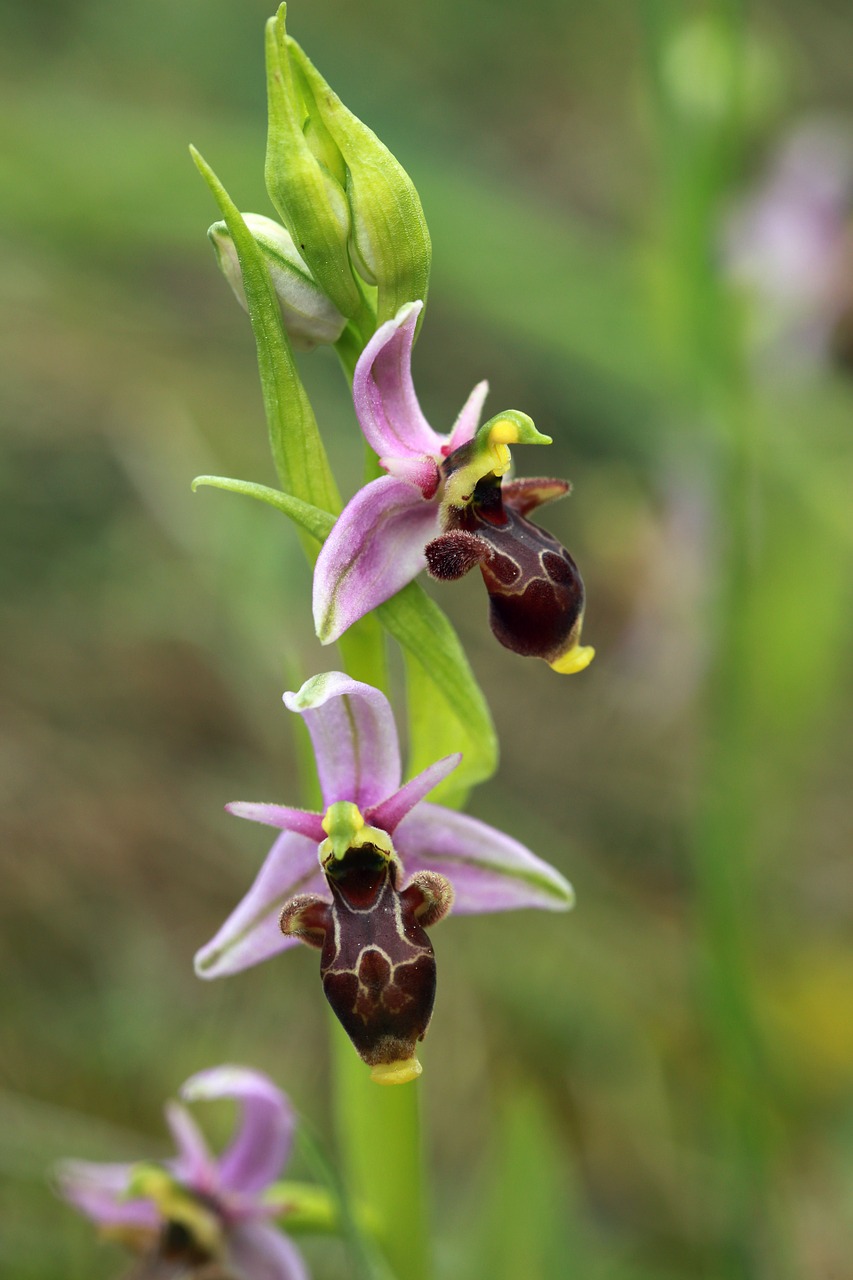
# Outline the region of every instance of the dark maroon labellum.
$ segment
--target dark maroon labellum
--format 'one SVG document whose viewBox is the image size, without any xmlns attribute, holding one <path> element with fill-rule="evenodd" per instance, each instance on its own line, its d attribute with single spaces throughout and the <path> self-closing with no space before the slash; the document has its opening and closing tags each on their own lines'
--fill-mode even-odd
<svg viewBox="0 0 853 1280">
<path fill-rule="evenodd" d="M 321 948 L 321 974 L 326 997 L 363 1060 L 372 1066 L 410 1059 L 428 1027 L 435 999 L 436 975 L 434 952 L 425 929 L 448 911 L 453 892 L 441 875 L 423 871 L 401 892 L 397 888 L 398 862 L 369 842 L 351 850 L 324 868 L 332 902 L 309 896 L 297 897 L 282 910 L 281 930 Z"/>
<path fill-rule="evenodd" d="M 575 561 L 555 537 L 526 518 L 526 511 L 567 491 L 565 481 L 529 480 L 504 484 L 493 474 L 478 481 L 468 505 L 448 509 L 445 533 L 425 547 L 430 574 L 441 579 L 457 578 L 478 564 L 490 598 L 490 624 L 498 641 L 514 652 L 555 662 L 578 644 L 584 608 L 584 586 Z"/>
</svg>

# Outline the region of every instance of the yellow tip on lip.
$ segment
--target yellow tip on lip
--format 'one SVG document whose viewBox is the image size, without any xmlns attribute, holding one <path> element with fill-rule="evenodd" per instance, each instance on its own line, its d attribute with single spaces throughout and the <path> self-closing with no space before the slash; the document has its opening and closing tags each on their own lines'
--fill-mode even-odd
<svg viewBox="0 0 853 1280">
<path fill-rule="evenodd" d="M 595 656 L 595 649 L 590 646 L 576 646 L 553 662 L 549 664 L 554 671 L 560 674 L 570 674 L 579 672 L 587 668 Z"/>
<path fill-rule="evenodd" d="M 371 1079 L 376 1083 L 382 1085 L 395 1085 L 408 1083 L 420 1076 L 422 1072 L 422 1066 L 414 1056 L 409 1059 L 388 1063 L 381 1063 L 374 1066 L 371 1071 Z"/>
</svg>

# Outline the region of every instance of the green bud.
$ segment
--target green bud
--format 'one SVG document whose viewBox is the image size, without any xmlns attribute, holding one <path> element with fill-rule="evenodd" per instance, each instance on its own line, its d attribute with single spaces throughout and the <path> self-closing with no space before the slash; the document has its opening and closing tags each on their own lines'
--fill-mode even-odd
<svg viewBox="0 0 853 1280">
<path fill-rule="evenodd" d="M 318 286 L 305 262 L 297 251 L 290 233 L 278 223 L 262 215 L 247 213 L 242 216 L 260 249 L 281 307 L 285 330 L 292 346 L 298 350 L 310 350 L 318 344 L 333 344 L 338 340 L 346 323 L 345 319 Z M 218 221 L 207 230 L 220 267 L 242 306 L 248 313 L 248 306 L 237 252 L 225 221 Z"/>
<path fill-rule="evenodd" d="M 286 1224 L 288 1234 L 302 1233 L 333 1234 L 340 1230 L 340 1216 L 337 1203 L 325 1188 L 309 1184 L 288 1181 L 273 1183 L 264 1194 L 264 1201 L 278 1218 Z"/>
<path fill-rule="evenodd" d="M 663 87 L 684 120 L 698 126 L 714 126 L 739 112 L 747 124 L 760 124 L 777 110 L 783 89 L 783 68 L 771 43 L 753 38 L 748 32 L 742 35 L 712 14 L 691 15 L 675 27 L 664 47 L 662 69 Z"/>
<path fill-rule="evenodd" d="M 287 50 L 292 66 L 305 88 L 308 117 L 324 155 L 329 155 L 332 144 L 340 154 L 345 172 L 345 191 L 351 214 L 350 256 L 355 269 L 366 283 L 378 286 L 377 324 L 392 318 L 403 303 L 426 298 L 431 260 L 431 243 L 420 200 L 410 177 L 376 135 L 344 106 L 295 41 L 287 37 Z"/>
<path fill-rule="evenodd" d="M 342 167 L 323 131 L 315 127 L 305 130 L 308 113 L 288 51 L 285 24 L 286 5 L 282 4 L 276 17 L 269 20 L 266 29 L 268 108 L 268 133 L 266 163 L 266 182 L 269 195 L 318 285 L 343 315 L 351 318 L 363 311 L 365 303 L 350 264 L 348 245 L 351 229 L 350 209 L 342 182 Z"/>
</svg>

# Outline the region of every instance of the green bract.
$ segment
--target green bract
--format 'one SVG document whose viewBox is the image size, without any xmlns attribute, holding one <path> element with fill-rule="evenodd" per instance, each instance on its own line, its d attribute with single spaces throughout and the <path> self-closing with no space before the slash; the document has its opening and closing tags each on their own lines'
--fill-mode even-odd
<svg viewBox="0 0 853 1280">
<path fill-rule="evenodd" d="M 191 153 L 219 206 L 237 253 L 257 348 L 259 369 L 273 457 L 282 486 L 287 493 L 326 512 L 338 512 L 340 500 L 311 406 L 298 374 L 265 258 L 235 205 L 214 173 L 196 150 L 191 147 Z"/>
<path fill-rule="evenodd" d="M 262 215 L 248 213 L 243 215 L 243 220 L 260 248 L 281 307 L 284 326 L 292 346 L 297 350 L 309 351 L 319 344 L 334 344 L 341 336 L 346 320 L 319 287 L 296 248 L 290 233 L 278 223 Z M 214 247 L 219 265 L 244 310 L 249 310 L 237 251 L 226 223 L 219 220 L 208 229 L 208 236 Z"/>
</svg>

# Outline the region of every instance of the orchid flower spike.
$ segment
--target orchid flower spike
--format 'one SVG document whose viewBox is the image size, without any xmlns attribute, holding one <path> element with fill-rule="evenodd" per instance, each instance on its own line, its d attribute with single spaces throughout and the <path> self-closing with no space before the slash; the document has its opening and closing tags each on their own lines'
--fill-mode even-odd
<svg viewBox="0 0 853 1280">
<path fill-rule="evenodd" d="M 377 1083 L 404 1083 L 421 1073 L 414 1049 L 428 1028 L 435 996 L 435 958 L 426 931 L 452 909 L 459 915 L 527 907 L 560 910 L 572 906 L 573 891 L 562 875 L 514 839 L 469 816 L 428 802 L 424 798 L 460 763 L 459 753 L 439 760 L 402 786 L 399 743 L 390 704 L 382 693 L 337 671 L 310 678 L 298 692 L 284 694 L 285 705 L 305 719 L 313 743 L 325 809 L 316 813 L 264 803 L 233 803 L 225 807 L 233 814 L 282 830 L 248 893 L 214 937 L 196 956 L 196 973 L 205 978 L 220 977 L 259 963 L 302 941 L 321 950 L 321 974 L 326 997 Z"/>
<path fill-rule="evenodd" d="M 184 1102 L 231 1097 L 241 1104 L 242 1118 L 228 1148 L 215 1158 L 189 1111 L 177 1101 L 166 1104 L 165 1115 L 177 1149 L 176 1156 L 162 1164 L 102 1164 L 76 1160 L 64 1161 L 57 1169 L 58 1191 L 67 1201 L 97 1224 L 105 1235 L 130 1247 L 142 1260 L 132 1275 L 157 1280 L 176 1276 L 212 1280 L 309 1280 L 305 1263 L 295 1246 L 270 1220 L 287 1210 L 271 1190 L 290 1154 L 295 1120 L 288 1098 L 264 1074 L 240 1066 L 218 1066 L 190 1077 L 179 1091 Z"/>
<path fill-rule="evenodd" d="M 315 567 L 313 608 L 317 635 L 324 644 L 333 642 L 353 623 L 392 596 L 426 568 L 438 579 L 457 578 L 478 564 L 489 594 L 492 630 L 502 644 L 521 655 L 542 657 L 559 673 L 580 671 L 590 663 L 595 651 L 580 644 L 584 605 L 584 585 L 574 560 L 555 538 L 526 518 L 534 508 L 569 491 L 566 481 L 546 479 L 504 481 L 510 466 L 510 444 L 551 444 L 525 414 L 508 410 L 478 428 L 488 383 L 477 384 L 463 407 L 449 436 L 438 435 L 425 420 L 414 391 L 410 359 L 421 302 L 410 302 L 378 329 L 358 360 L 353 382 L 354 405 L 363 433 L 388 474 L 370 482 L 347 505 L 322 548 Z"/>
</svg>

